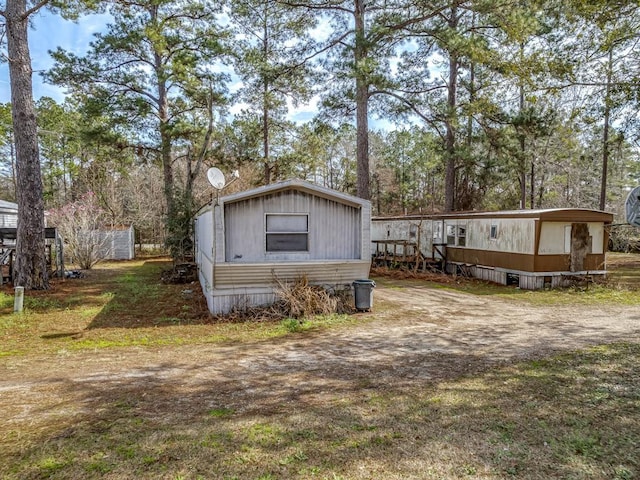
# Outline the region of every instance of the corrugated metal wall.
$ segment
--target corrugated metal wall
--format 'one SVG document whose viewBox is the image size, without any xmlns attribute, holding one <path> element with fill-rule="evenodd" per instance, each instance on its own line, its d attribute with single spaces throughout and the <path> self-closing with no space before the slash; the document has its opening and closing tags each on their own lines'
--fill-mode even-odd
<svg viewBox="0 0 640 480">
<path fill-rule="evenodd" d="M 474 249 L 492 251 L 527 254 L 535 254 L 535 220 L 528 218 L 513 219 L 493 218 L 482 219 L 471 219 L 447 220 L 445 224 L 465 227 L 466 229 L 465 247 Z M 491 226 L 495 228 L 495 238 L 491 238 Z"/>
<path fill-rule="evenodd" d="M 296 190 L 286 191 L 240 201 L 224 205 L 225 231 L 225 262 L 265 262 L 333 259 L 361 259 L 361 234 L 362 230 L 361 209 Z M 308 252 L 265 252 L 265 216 L 270 213 L 297 213 L 309 215 Z"/>
<path fill-rule="evenodd" d="M 284 262 L 272 264 L 260 264 L 224 263 L 215 265 L 215 287 L 211 293 L 213 297 L 209 309 L 214 313 L 227 313 L 232 309 L 272 303 L 277 297 L 277 280 L 283 283 L 292 282 L 304 275 L 309 283 L 335 289 L 350 289 L 354 279 L 366 278 L 369 272 L 370 262 L 363 260 L 347 261 Z"/>
<path fill-rule="evenodd" d="M 13 211 L 0 210 L 0 228 L 17 228 L 17 217 L 18 219 L 17 211 L 13 212 Z"/>
<path fill-rule="evenodd" d="M 433 233 L 433 221 L 429 219 L 377 219 L 372 222 L 372 241 L 397 240 L 413 242 L 420 245 L 420 250 L 423 255 L 430 259 L 432 255 Z M 376 245 L 372 245 L 372 251 L 375 253 Z"/>
<path fill-rule="evenodd" d="M 196 218 L 195 225 L 195 258 L 198 268 L 198 273 L 201 286 L 204 294 L 207 300 L 209 310 L 213 312 L 213 296 L 212 292 L 213 286 L 214 262 L 215 254 L 213 242 L 214 241 L 213 222 L 213 210 L 211 209 L 204 212 Z"/>
<path fill-rule="evenodd" d="M 104 231 L 98 233 L 101 244 L 100 254 L 106 259 L 119 260 L 129 260 L 135 258 L 135 241 L 134 230 L 132 226 L 128 227 L 130 228 Z"/>
</svg>

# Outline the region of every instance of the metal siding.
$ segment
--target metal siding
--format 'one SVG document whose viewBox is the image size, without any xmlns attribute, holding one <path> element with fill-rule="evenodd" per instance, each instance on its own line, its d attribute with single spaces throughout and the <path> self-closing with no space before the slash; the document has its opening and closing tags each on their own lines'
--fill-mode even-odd
<svg viewBox="0 0 640 480">
<path fill-rule="evenodd" d="M 541 233 L 540 244 L 538 254 L 543 255 L 553 255 L 570 253 L 571 233 L 572 222 L 543 222 L 541 226 Z M 603 223 L 595 222 L 587 223 L 589 229 L 589 233 L 592 238 L 592 254 L 603 254 L 605 251 L 605 231 Z"/>
<path fill-rule="evenodd" d="M 361 208 L 360 216 L 361 228 L 361 236 L 360 255 L 358 258 L 362 260 L 370 261 L 371 257 L 371 239 L 372 233 L 371 210 L 370 203 L 366 202 Z"/>
<path fill-rule="evenodd" d="M 134 247 L 130 229 L 124 230 L 116 230 L 100 231 L 96 232 L 96 240 L 100 243 L 99 254 L 103 259 L 120 260 L 128 260 L 133 258 L 132 251 L 133 247 Z"/>
<path fill-rule="evenodd" d="M 226 242 L 225 261 L 242 263 L 315 260 L 322 259 L 361 259 L 361 236 L 363 228 L 361 221 L 361 209 L 296 190 L 288 190 L 260 197 L 255 197 L 231 203 L 224 206 L 225 238 Z M 265 217 L 266 213 L 292 213 L 309 214 L 309 252 L 266 252 L 265 243 Z"/>
<path fill-rule="evenodd" d="M 110 232 L 112 236 L 112 254 L 111 258 L 121 260 L 129 260 L 134 258 L 134 246 L 133 227 L 130 227 L 125 230 L 115 230 Z"/>
<path fill-rule="evenodd" d="M 592 254 L 604 254 L 607 248 L 605 234 L 605 229 L 603 223 L 592 223 L 588 223 L 589 233 L 592 238 Z"/>
<path fill-rule="evenodd" d="M 368 276 L 370 265 L 370 261 L 358 260 L 352 261 L 332 261 L 265 263 L 225 263 L 215 265 L 214 289 L 249 287 L 272 286 L 277 284 L 276 278 L 281 281 L 292 281 L 305 275 L 311 284 L 334 285 L 351 282 L 356 279 Z"/>
<path fill-rule="evenodd" d="M 198 272 L 200 283 L 210 311 L 213 309 L 213 296 L 212 291 L 213 287 L 214 257 L 213 238 L 214 240 L 213 223 L 213 210 L 210 209 L 200 214 L 196 219 L 195 228 L 195 257 L 198 268 Z"/>
<path fill-rule="evenodd" d="M 541 276 L 519 275 L 519 288 L 526 290 L 536 290 L 544 288 L 544 283 L 545 277 Z"/>
<path fill-rule="evenodd" d="M 195 227 L 196 255 L 200 280 L 210 311 L 214 313 L 227 313 L 234 307 L 268 304 L 275 300 L 274 288 L 276 284 L 274 276 L 283 281 L 291 281 L 305 274 L 310 283 L 332 287 L 350 285 L 355 279 L 368 277 L 370 267 L 370 202 L 342 202 L 342 196 L 338 194 L 335 201 L 326 194 L 316 195 L 308 189 L 302 191 L 289 189 L 241 198 L 225 204 L 210 206 L 197 217 Z M 265 213 L 309 213 L 309 253 L 265 253 Z"/>
<path fill-rule="evenodd" d="M 570 232 L 571 224 L 556 222 L 542 222 L 540 234 L 540 245 L 537 253 L 540 255 L 555 255 L 569 253 L 570 251 Z M 569 228 L 569 235 L 567 239 L 566 231 L 567 225 Z"/>
<path fill-rule="evenodd" d="M 472 265 L 503 268 L 511 270 L 530 271 L 534 271 L 535 265 L 535 257 L 534 255 L 472 249 L 463 247 L 457 247 L 447 246 L 447 261 L 456 262 Z"/>
<path fill-rule="evenodd" d="M 433 232 L 433 220 L 419 219 L 377 219 L 371 222 L 371 241 L 398 240 L 404 240 L 419 243 L 421 253 L 426 257 L 431 258 L 432 254 Z M 417 229 L 415 237 L 410 237 L 410 229 L 413 224 Z M 376 245 L 371 245 L 372 249 L 375 253 Z"/>
<path fill-rule="evenodd" d="M 18 217 L 17 212 L 0 212 L 0 228 L 17 228 L 17 219 Z"/>
<path fill-rule="evenodd" d="M 239 263 L 224 263 L 215 265 L 215 286 L 211 289 L 207 298 L 210 311 L 215 314 L 226 314 L 234 308 L 242 308 L 273 303 L 276 299 L 277 278 L 280 282 L 291 282 L 305 275 L 309 283 L 329 287 L 350 286 L 354 280 L 368 277 L 370 265 L 368 261 L 357 260 L 333 262 L 324 261 L 310 262 L 258 263 L 253 264 Z"/>
<path fill-rule="evenodd" d="M 467 227 L 466 238 L 466 247 L 482 250 L 496 251 L 512 253 L 527 254 L 534 254 L 535 227 L 535 223 L 534 219 L 527 218 L 517 219 L 495 218 L 487 218 L 485 219 L 469 219 L 463 220 Z M 497 238 L 491 239 L 491 225 L 497 226 Z"/>
</svg>

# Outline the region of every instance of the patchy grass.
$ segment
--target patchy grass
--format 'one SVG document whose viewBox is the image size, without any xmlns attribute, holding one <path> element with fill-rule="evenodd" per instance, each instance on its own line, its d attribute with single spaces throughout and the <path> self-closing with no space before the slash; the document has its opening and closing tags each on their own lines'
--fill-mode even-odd
<svg viewBox="0 0 640 480">
<path fill-rule="evenodd" d="M 640 438 L 640 345 L 616 344 L 507 367 L 472 376 L 435 383 L 416 382 L 413 387 L 398 389 L 348 387 L 326 402 L 289 404 L 271 411 L 248 408 L 240 410 L 199 401 L 198 394 L 186 395 L 163 388 L 81 391 L 75 393 L 100 408 L 61 416 L 58 405 L 44 425 L 31 429 L 4 428 L 0 445 L 0 477 L 8 479 L 39 478 L 92 479 L 106 478 L 137 479 L 219 478 L 224 479 L 297 479 L 514 478 L 631 479 L 640 476 L 640 461 L 636 452 Z M 215 386 L 201 385 L 209 390 L 215 400 Z"/>
<path fill-rule="evenodd" d="M 0 292 L 0 356 L 24 355 L 35 352 L 43 354 L 109 348 L 119 348 L 250 341 L 278 337 L 294 333 L 355 323 L 355 319 L 346 315 L 321 315 L 308 319 L 289 321 L 268 321 L 252 322 L 247 319 L 230 322 L 209 315 L 199 284 L 179 285 L 162 285 L 160 278 L 162 271 L 171 267 L 171 263 L 163 257 L 125 262 L 107 262 L 90 271 L 82 279 L 53 280 L 51 290 L 44 292 L 25 292 L 24 313 L 13 314 L 13 292 L 7 288 Z"/>
<path fill-rule="evenodd" d="M 640 296 L 637 291 L 640 286 L 640 254 L 630 254 L 608 253 L 607 258 L 609 274 L 606 282 L 559 289 L 530 291 L 511 286 L 500 285 L 480 280 L 454 276 L 428 273 L 423 275 L 411 272 L 391 271 L 386 274 L 383 268 L 375 271 L 383 276 L 375 277 L 377 283 L 388 288 L 396 289 L 408 285 L 427 285 L 433 288 L 450 289 L 480 296 L 494 296 L 506 300 L 523 301 L 531 305 L 597 305 L 610 304 L 634 306 L 640 304 Z"/>
<path fill-rule="evenodd" d="M 273 393 L 273 404 L 232 403 L 238 387 L 232 380 L 213 383 L 206 375 L 188 388 L 159 376 L 103 378 L 99 362 L 84 372 L 82 379 L 57 377 L 50 385 L 39 387 L 37 378 L 24 377 L 30 388 L 22 392 L 20 383 L 5 382 L 3 387 L 14 403 L 0 400 L 4 416 L 0 421 L 0 478 L 7 479 L 228 479 L 480 479 L 640 479 L 640 461 L 637 454 L 640 438 L 640 345 L 620 343 L 502 367 L 468 366 L 465 376 L 431 380 L 419 378 L 390 387 L 368 377 L 333 383 L 335 391 L 306 383 L 304 394 Z M 275 337 L 306 334 L 322 328 L 340 328 L 368 320 L 369 316 L 330 315 L 313 319 L 287 319 L 282 321 L 225 323 L 208 315 L 196 285 L 161 285 L 158 275 L 169 263 L 159 259 L 102 265 L 83 279 L 56 283 L 51 292 L 27 292 L 25 314 L 12 315 L 13 297 L 6 289 L 0 298 L 0 367 L 16 371 L 46 369 L 56 356 L 73 354 L 90 363 L 94 352 L 104 349 L 134 357 L 138 349 L 163 355 L 160 346 L 244 342 L 243 348 L 276 344 Z M 595 292 L 525 292 L 473 283 L 447 286 L 519 300 L 554 294 L 575 302 Z M 56 390 L 42 400 L 19 401 L 37 388 Z M 258 379 L 268 391 L 279 388 L 278 376 Z M 400 280 L 376 279 L 378 283 L 403 288 Z M 317 376 L 331 375 L 318 365 Z M 210 368 L 203 353 L 201 368 Z M 605 303 L 614 298 L 605 290 Z M 295 356 L 295 348 L 284 352 Z"/>
</svg>

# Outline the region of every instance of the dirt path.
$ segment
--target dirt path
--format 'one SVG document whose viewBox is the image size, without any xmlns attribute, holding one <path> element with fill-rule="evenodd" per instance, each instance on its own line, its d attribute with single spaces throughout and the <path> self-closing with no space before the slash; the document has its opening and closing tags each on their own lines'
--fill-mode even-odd
<svg viewBox="0 0 640 480">
<path fill-rule="evenodd" d="M 640 308 L 627 306 L 539 307 L 426 287 L 414 286 L 400 289 L 376 288 L 374 300 L 385 308 L 361 315 L 375 318 L 360 326 L 251 344 L 190 346 L 146 349 L 111 350 L 51 357 L 11 359 L 0 365 L 0 408 L 4 413 L 0 424 L 27 421 L 35 411 L 40 415 L 75 415 L 97 408 L 109 397 L 134 393 L 142 400 L 150 399 L 143 411 L 150 415 L 174 410 L 177 397 L 190 406 L 222 406 L 236 410 L 256 410 L 264 413 L 294 402 L 316 403 L 339 397 L 342 392 L 359 388 L 396 388 L 485 369 L 490 365 L 520 359 L 540 357 L 555 352 L 609 342 L 640 339 Z"/>
</svg>

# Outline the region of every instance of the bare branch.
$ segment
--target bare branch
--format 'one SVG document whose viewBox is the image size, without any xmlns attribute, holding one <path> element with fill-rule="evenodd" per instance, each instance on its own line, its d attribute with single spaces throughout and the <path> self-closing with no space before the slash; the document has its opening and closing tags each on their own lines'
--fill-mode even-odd
<svg viewBox="0 0 640 480">
<path fill-rule="evenodd" d="M 277 0 L 280 4 L 292 7 L 296 7 L 305 8 L 309 10 L 325 10 L 338 11 L 352 15 L 354 14 L 354 11 L 345 7 L 327 2 L 323 4 L 317 4 L 301 3 L 292 1 L 282 0 Z"/>
<path fill-rule="evenodd" d="M 21 20 L 25 20 L 32 14 L 36 12 L 42 8 L 44 6 L 49 3 L 50 0 L 42 0 L 39 2 L 31 8 L 25 11 L 25 13 L 21 16 Z"/>
<path fill-rule="evenodd" d="M 445 136 L 440 130 L 439 126 L 432 119 L 428 117 L 419 110 L 416 105 L 409 101 L 409 100 L 394 92 L 386 90 L 376 90 L 369 93 L 369 97 L 376 95 L 387 95 L 397 99 L 407 106 L 412 111 L 419 117 L 435 130 L 442 140 L 445 140 Z"/>
</svg>

